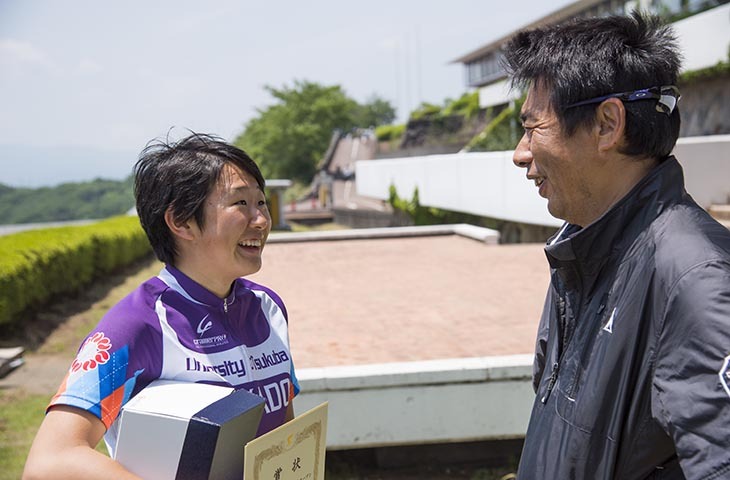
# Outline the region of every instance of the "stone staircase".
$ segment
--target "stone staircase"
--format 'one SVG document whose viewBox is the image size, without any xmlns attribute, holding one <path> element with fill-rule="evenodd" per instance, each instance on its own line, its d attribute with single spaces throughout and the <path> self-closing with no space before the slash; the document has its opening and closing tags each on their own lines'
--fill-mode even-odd
<svg viewBox="0 0 730 480">
<path fill-rule="evenodd" d="M 730 230 L 730 205 L 711 205 L 708 210 L 711 216 L 715 218 L 719 222 L 725 226 Z"/>
</svg>

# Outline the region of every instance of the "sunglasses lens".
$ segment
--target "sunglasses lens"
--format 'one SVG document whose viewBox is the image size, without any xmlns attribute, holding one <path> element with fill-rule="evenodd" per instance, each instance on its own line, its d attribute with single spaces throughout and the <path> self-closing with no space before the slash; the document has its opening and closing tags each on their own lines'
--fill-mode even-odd
<svg viewBox="0 0 730 480">
<path fill-rule="evenodd" d="M 657 110 L 661 111 L 669 115 L 671 114 L 676 106 L 677 102 L 677 98 L 674 94 L 674 92 L 668 91 L 663 91 L 658 102 L 657 106 Z"/>
</svg>

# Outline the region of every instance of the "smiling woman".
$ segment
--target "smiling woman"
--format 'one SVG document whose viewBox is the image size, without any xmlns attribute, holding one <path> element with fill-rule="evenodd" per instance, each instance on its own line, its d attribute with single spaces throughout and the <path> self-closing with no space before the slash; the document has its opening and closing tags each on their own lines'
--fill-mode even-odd
<svg viewBox="0 0 730 480">
<path fill-rule="evenodd" d="M 167 224 L 178 240 L 177 247 L 180 253 L 175 263 L 176 267 L 220 297 L 224 297 L 229 293 L 233 280 L 257 272 L 261 267 L 261 253 L 271 228 L 271 220 L 263 190 L 254 177 L 237 166 L 227 164 L 222 167 L 219 179 L 203 205 L 203 221 L 199 225 L 193 217 L 185 222 L 177 222 L 169 209 L 166 213 Z"/>
<path fill-rule="evenodd" d="M 84 341 L 57 393 L 51 401 L 27 460 L 26 478 L 59 478 L 59 471 L 68 478 L 137 478 L 124 467 L 93 449 L 103 435 L 113 459 L 118 431 L 117 419 L 124 404 L 156 379 L 206 383 L 243 388 L 264 398 L 267 404 L 258 431 L 259 436 L 293 418 L 293 398 L 299 391 L 289 347 L 287 311 L 280 297 L 270 289 L 243 278 L 261 269 L 261 254 L 272 224 L 266 203 L 263 178 L 255 162 L 243 151 L 211 136 L 194 134 L 176 143 L 154 143 L 143 151 L 135 168 L 135 194 L 140 221 L 155 252 L 165 266 L 159 275 L 146 281 L 109 310 Z M 262 364 L 255 361 L 275 351 L 279 361 Z"/>
</svg>

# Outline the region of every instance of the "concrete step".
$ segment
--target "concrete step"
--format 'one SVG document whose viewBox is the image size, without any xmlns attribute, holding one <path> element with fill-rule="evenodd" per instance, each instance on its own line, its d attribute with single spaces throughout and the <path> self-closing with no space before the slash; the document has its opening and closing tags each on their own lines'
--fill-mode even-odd
<svg viewBox="0 0 730 480">
<path fill-rule="evenodd" d="M 716 204 L 709 207 L 708 211 L 715 219 L 719 220 L 730 221 L 730 205 L 722 205 Z"/>
<path fill-rule="evenodd" d="M 17 368 L 23 364 L 23 360 L 22 355 L 25 350 L 21 347 L 12 347 L 8 348 L 0 348 L 0 378 L 4 377 L 8 373 L 14 369 Z"/>
</svg>

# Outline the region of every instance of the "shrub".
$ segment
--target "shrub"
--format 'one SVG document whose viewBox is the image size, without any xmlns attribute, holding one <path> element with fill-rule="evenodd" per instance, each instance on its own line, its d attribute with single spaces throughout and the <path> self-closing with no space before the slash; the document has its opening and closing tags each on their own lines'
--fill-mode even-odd
<svg viewBox="0 0 730 480">
<path fill-rule="evenodd" d="M 401 124 L 399 125 L 385 125 L 379 126 L 375 128 L 375 133 L 377 140 L 382 142 L 387 141 L 395 140 L 401 138 L 405 130 L 406 124 Z"/>
<path fill-rule="evenodd" d="M 76 293 L 98 277 L 125 266 L 150 253 L 151 248 L 136 216 L 119 216 L 90 225 L 71 227 L 62 227 L 27 231 L 0 237 L 0 325 L 18 321 L 18 314 L 28 309 L 38 307 L 58 295 Z"/>
<path fill-rule="evenodd" d="M 485 128 L 470 141 L 465 148 L 468 151 L 502 151 L 515 149 L 523 133 L 519 116 L 522 105 L 525 97 L 515 102 L 513 106 L 505 108 L 491 121 L 485 127 Z"/>
</svg>

